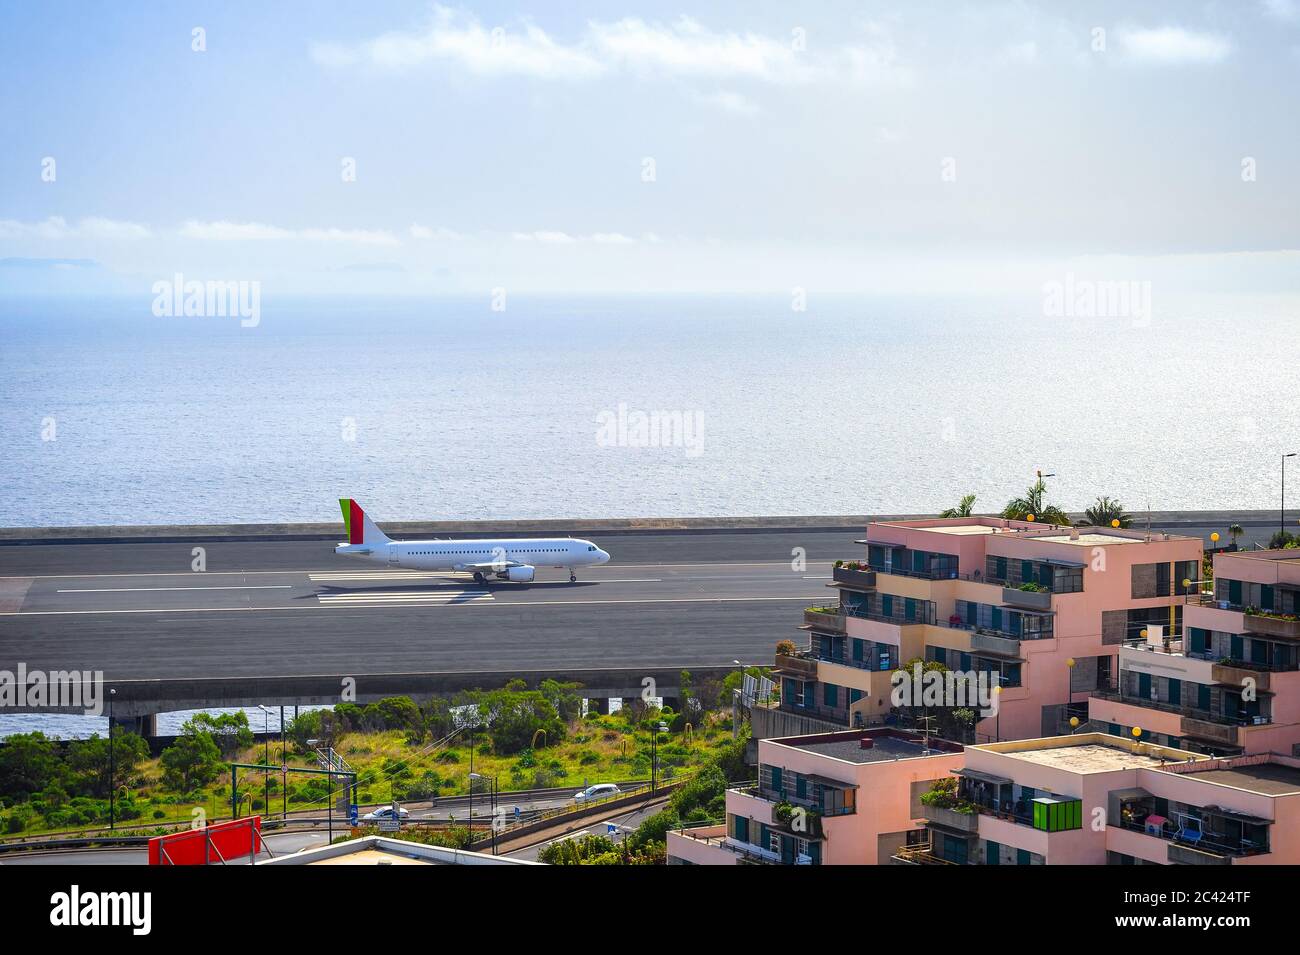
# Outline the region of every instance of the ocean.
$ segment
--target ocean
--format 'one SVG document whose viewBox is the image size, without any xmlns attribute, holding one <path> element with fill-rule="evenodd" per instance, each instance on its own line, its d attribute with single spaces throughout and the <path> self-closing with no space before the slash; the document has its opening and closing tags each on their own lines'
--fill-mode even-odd
<svg viewBox="0 0 1300 955">
<path fill-rule="evenodd" d="M 978 507 L 995 508 L 1030 483 L 1037 468 L 1056 473 L 1049 497 L 1071 510 L 1107 493 L 1132 509 L 1272 507 L 1277 501 L 1277 451 L 1298 443 L 1297 298 L 1158 300 L 1149 321 L 1044 317 L 1042 300 L 813 298 L 798 312 L 787 297 L 510 298 L 505 311 L 493 311 L 489 299 L 263 298 L 256 328 L 229 317 L 155 318 L 148 297 L 0 299 L 0 488 L 0 526 L 337 521 L 337 497 L 356 496 L 378 520 L 833 514 L 934 511 L 975 492 Z"/>
</svg>

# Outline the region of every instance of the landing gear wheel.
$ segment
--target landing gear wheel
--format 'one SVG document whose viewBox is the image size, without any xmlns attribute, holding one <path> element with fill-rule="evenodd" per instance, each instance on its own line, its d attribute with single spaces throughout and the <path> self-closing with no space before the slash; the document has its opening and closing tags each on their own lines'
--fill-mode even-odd
<svg viewBox="0 0 1300 955">
<path fill-rule="evenodd" d="M 473 578 L 475 583 L 482 584 L 487 583 L 486 578 L 482 572 L 474 571 Z"/>
<path fill-rule="evenodd" d="M 576 583 L 577 579 L 576 574 L 571 571 L 569 582 L 572 583 Z"/>
</svg>

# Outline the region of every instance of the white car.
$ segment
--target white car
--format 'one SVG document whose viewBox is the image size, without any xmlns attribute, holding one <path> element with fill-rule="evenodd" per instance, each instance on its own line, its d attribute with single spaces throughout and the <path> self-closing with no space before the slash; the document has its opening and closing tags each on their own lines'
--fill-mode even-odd
<svg viewBox="0 0 1300 955">
<path fill-rule="evenodd" d="M 392 807 L 383 807 L 364 814 L 360 819 L 368 821 L 375 821 L 386 820 L 394 818 Z M 404 808 L 398 809 L 398 818 L 403 819 L 408 818 L 409 814 L 408 810 Z"/>
<path fill-rule="evenodd" d="M 621 794 L 621 790 L 616 784 L 608 783 L 606 784 L 596 784 L 574 794 L 574 802 L 580 804 L 607 798 Z"/>
</svg>

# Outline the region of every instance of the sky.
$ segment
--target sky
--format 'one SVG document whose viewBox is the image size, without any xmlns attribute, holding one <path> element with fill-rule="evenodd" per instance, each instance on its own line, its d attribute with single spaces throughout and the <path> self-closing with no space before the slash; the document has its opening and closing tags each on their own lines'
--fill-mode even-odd
<svg viewBox="0 0 1300 955">
<path fill-rule="evenodd" d="M 127 3 L 5 3 L 0 21 L 0 292 L 136 292 L 180 271 L 187 279 L 258 280 L 269 291 L 487 295 L 494 287 L 543 292 L 851 291 L 972 292 L 1026 288 L 1063 273 L 1160 282 L 1187 291 L 1295 292 L 1300 269 L 1300 133 L 1294 92 L 1300 87 L 1300 0 L 1209 2 L 733 2 L 680 6 L 649 2 L 437 5 L 426 3 Z"/>
</svg>

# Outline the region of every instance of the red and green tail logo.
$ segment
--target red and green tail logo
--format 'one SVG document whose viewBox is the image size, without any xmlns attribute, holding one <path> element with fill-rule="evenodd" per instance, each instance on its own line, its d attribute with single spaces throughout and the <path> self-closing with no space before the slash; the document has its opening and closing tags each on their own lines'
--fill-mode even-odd
<svg viewBox="0 0 1300 955">
<path fill-rule="evenodd" d="M 348 537 L 348 544 L 363 544 L 364 514 L 360 506 L 352 499 L 339 499 L 343 520 Z"/>
</svg>

